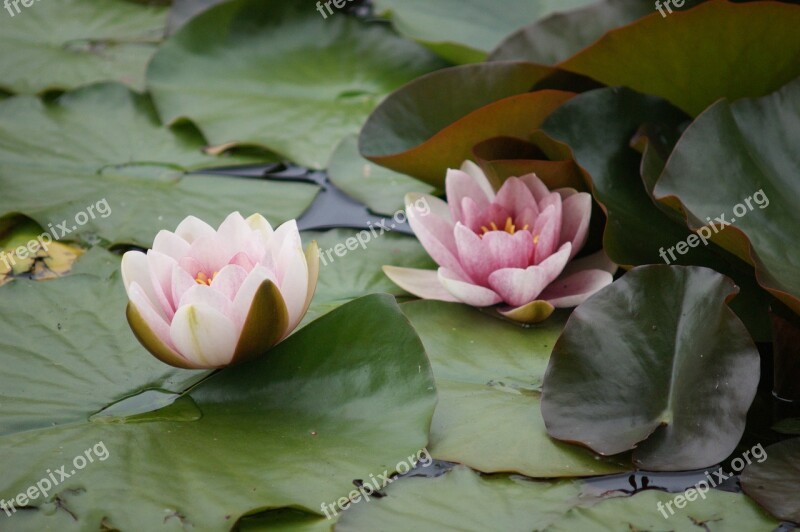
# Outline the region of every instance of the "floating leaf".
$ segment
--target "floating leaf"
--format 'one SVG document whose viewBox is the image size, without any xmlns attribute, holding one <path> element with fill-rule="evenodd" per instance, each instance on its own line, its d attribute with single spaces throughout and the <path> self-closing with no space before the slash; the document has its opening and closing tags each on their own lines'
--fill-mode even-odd
<svg viewBox="0 0 800 532">
<path fill-rule="evenodd" d="M 579 443 L 607 456 L 634 449 L 633 460 L 637 468 L 660 471 L 702 468 L 718 462 L 730 455 L 744 432 L 745 417 L 755 395 L 760 373 L 760 356 L 745 327 L 725 303 L 739 291 L 729 279 L 707 268 L 670 266 L 639 266 L 574 310 L 553 351 L 543 385 L 542 414 L 550 435 L 561 440 Z"/>
<path fill-rule="evenodd" d="M 433 193 L 434 189 L 420 181 L 384 168 L 365 159 L 358 153 L 358 141 L 356 135 L 345 138 L 337 148 L 328 164 L 328 174 L 331 181 L 350 196 L 369 207 L 373 212 L 392 216 L 399 210 L 405 210 L 404 195 L 413 192 L 422 193 Z"/>
<path fill-rule="evenodd" d="M 740 477 L 743 490 L 758 503 L 776 517 L 783 520 L 800 523 L 800 500 L 796 495 L 800 490 L 800 438 L 795 438 L 766 447 L 767 460 L 760 462 L 755 462 L 746 466 Z"/>
<path fill-rule="evenodd" d="M 731 251 L 755 264 L 758 282 L 796 312 L 800 314 L 800 249 L 787 243 L 797 242 L 796 226 L 800 223 L 800 186 L 796 178 L 800 155 L 793 141 L 800 133 L 800 80 L 796 80 L 775 93 L 765 97 L 734 102 L 722 101 L 715 104 L 689 126 L 679 141 L 655 189 L 655 196 L 678 199 L 687 212 L 690 227 L 698 228 L 727 214 L 724 222 L 734 224 L 726 229 L 727 237 L 719 243 Z"/>
<path fill-rule="evenodd" d="M 159 125 L 150 100 L 117 84 L 96 84 L 63 95 L 48 104 L 27 95 L 0 100 L 0 216 L 12 212 L 24 213 L 48 230 L 52 228 L 59 239 L 95 242 L 99 239 L 115 243 L 134 243 L 148 248 L 159 229 L 174 229 L 185 216 L 193 215 L 217 225 L 231 212 L 239 210 L 246 215 L 260 211 L 274 224 L 299 216 L 312 201 L 319 189 L 314 185 L 301 183 L 282 183 L 203 175 L 186 175 L 186 171 L 204 167 L 250 162 L 252 158 L 208 156 L 202 153 L 203 141 L 196 132 L 185 128 L 170 130 Z"/>
<path fill-rule="evenodd" d="M 148 68 L 147 81 L 163 121 L 171 124 L 188 117 L 213 145 L 256 145 L 265 147 L 302 165 L 322 169 L 341 139 L 357 132 L 370 112 L 386 94 L 405 83 L 444 64 L 418 45 L 400 38 L 383 26 L 371 25 L 343 15 L 323 19 L 310 3 L 275 0 L 236 0 L 209 9 L 190 21 L 161 47 Z M 315 36 L 311 39 L 298 39 L 298 35 Z"/>
<path fill-rule="evenodd" d="M 767 516 L 741 494 L 713 490 L 678 510 L 666 520 L 658 510 L 658 506 L 671 502 L 676 494 L 647 490 L 632 496 L 610 495 L 600 500 L 593 497 L 581 497 L 581 484 L 577 482 L 534 481 L 517 476 L 481 476 L 462 466 L 457 467 L 437 478 L 405 477 L 387 487 L 387 497 L 354 505 L 343 514 L 335 530 L 344 532 L 368 530 L 396 531 L 454 529 L 468 531 L 500 530 L 525 532 L 533 530 L 562 531 L 589 530 L 671 530 L 677 532 L 695 532 L 699 527 L 711 532 L 722 532 L 728 530 L 773 530 L 780 524 Z"/>
<path fill-rule="evenodd" d="M 535 21 L 556 11 L 564 11 L 589 4 L 595 0 L 495 0 L 490 9 L 480 0 L 438 0 L 434 2 L 423 0 L 373 0 L 377 14 L 390 17 L 393 24 L 401 34 L 422 43 L 441 56 L 455 63 L 467 63 L 483 61 L 488 53 L 507 35 L 523 25 Z"/>
<path fill-rule="evenodd" d="M 552 73 L 553 69 L 527 63 L 504 62 L 467 65 L 441 70 L 411 82 L 391 95 L 377 107 L 361 130 L 359 144 L 360 154 L 376 163 L 402 173 L 410 175 L 438 187 L 443 187 L 445 173 L 448 165 L 460 166 L 464 159 L 469 158 L 472 146 L 479 141 L 504 134 L 511 135 L 519 129 L 531 132 L 536 128 L 531 123 L 536 117 L 543 118 L 542 110 L 535 112 L 528 124 L 522 124 L 519 115 L 507 124 L 497 116 L 488 117 L 492 103 L 508 115 L 510 110 L 526 108 L 537 101 L 553 103 L 561 96 L 567 94 L 548 91 L 548 96 L 531 98 L 527 93 L 536 83 Z M 480 131 L 472 131 L 478 116 L 485 117 L 489 123 L 480 123 Z M 504 99 L 506 103 L 494 103 Z"/>
<path fill-rule="evenodd" d="M 226 531 L 244 514 L 269 508 L 291 507 L 321 514 L 321 503 L 334 501 L 353 490 L 352 479 L 394 470 L 398 463 L 424 447 L 435 402 L 434 382 L 422 345 L 391 296 L 369 296 L 338 309 L 300 331 L 256 361 L 221 371 L 194 388 L 171 408 L 118 419 L 65 423 L 26 431 L 25 417 L 57 414 L 40 403 L 41 396 L 80 397 L 82 406 L 100 399 L 84 378 L 121 355 L 95 335 L 84 334 L 81 344 L 96 344 L 83 363 L 69 370 L 56 363 L 63 357 L 56 348 L 39 356 L 48 369 L 34 383 L 18 378 L 16 387 L 27 400 L 14 432 L 0 437 L 2 447 L 0 493 L 17 494 L 64 463 L 69 477 L 54 487 L 45 503 L 41 498 L 8 519 L 28 529 L 84 530 L 105 527 L 123 530 L 148 530 L 188 527 Z M 101 442 L 107 450 L 107 457 L 72 473 L 73 458 Z M 130 354 L 140 364 L 159 364 L 142 352 Z M 53 344 L 62 340 L 54 330 L 45 337 Z M 119 388 L 128 385 L 120 375 L 113 383 Z M 28 352 L 25 361 L 16 365 L 22 370 L 32 360 Z M 77 279 L 73 277 L 49 283 L 55 285 Z M 76 320 L 85 319 L 81 313 L 72 313 Z M 12 352 L 3 348 L 3 358 Z M 123 327 L 123 320 L 111 320 Z"/>
<path fill-rule="evenodd" d="M 663 100 L 639 94 L 624 88 L 605 88 L 579 95 L 550 115 L 542 128 L 545 133 L 570 148 L 575 160 L 590 176 L 594 198 L 603 208 L 608 218 L 603 239 L 605 251 L 614 262 L 627 266 L 662 263 L 705 266 L 732 277 L 741 289 L 741 294 L 731 305 L 757 340 L 769 341 L 771 334 L 767 308 L 769 295 L 756 284 L 751 268 L 711 242 L 706 246 L 694 238 L 695 247 L 686 246 L 684 256 L 676 252 L 675 247 L 692 235 L 685 223 L 677 221 L 658 207 L 648 193 L 640 173 L 643 157 L 630 146 L 643 124 L 655 124 L 663 128 L 678 129 L 687 117 Z"/>
<path fill-rule="evenodd" d="M 664 17 L 656 12 L 629 25 L 609 32 L 594 44 L 558 65 L 562 69 L 588 76 L 609 86 L 626 86 L 638 91 L 663 97 L 694 117 L 717 99 L 724 97 L 732 99 L 766 95 L 800 75 L 800 41 L 796 34 L 800 19 L 800 6 L 776 2 L 731 3 L 726 0 L 711 0 L 687 11 L 677 11 Z"/>
<path fill-rule="evenodd" d="M 0 17 L 0 47 L 5 51 L 0 58 L 0 70 L 3 74 L 0 89 L 21 93 L 37 93 L 50 90 L 68 90 L 87 84 L 107 80 L 125 83 L 139 90 L 143 90 L 145 68 L 163 36 L 167 13 L 164 7 L 139 5 L 123 0 L 59 0 L 30 3 L 28 7 L 18 2 L 8 4 Z"/>
<path fill-rule="evenodd" d="M 622 462 L 601 459 L 589 451 L 558 442 L 548 437 L 539 410 L 542 379 L 552 347 L 563 326 L 563 314 L 551 318 L 539 326 L 524 328 L 463 305 L 431 301 L 415 301 L 401 306 L 424 342 L 434 370 L 439 396 L 431 431 L 430 451 L 434 458 L 463 463 L 484 472 L 514 471 L 534 477 L 560 477 L 596 475 L 623 471 Z"/>
<path fill-rule="evenodd" d="M 594 42 L 609 30 L 628 24 L 642 17 L 653 13 L 653 6 L 640 0 L 604 0 L 570 12 L 554 14 L 527 26 L 507 36 L 490 54 L 488 61 L 523 60 L 546 65 L 553 65 L 568 58 Z"/>
</svg>

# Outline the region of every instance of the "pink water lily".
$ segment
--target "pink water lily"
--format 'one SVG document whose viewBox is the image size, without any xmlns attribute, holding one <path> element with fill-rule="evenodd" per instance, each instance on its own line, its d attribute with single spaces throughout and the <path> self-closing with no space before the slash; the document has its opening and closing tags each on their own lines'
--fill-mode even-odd
<svg viewBox="0 0 800 532">
<path fill-rule="evenodd" d="M 218 368 L 256 357 L 286 337 L 300 322 L 307 310 L 316 287 L 319 253 L 313 241 L 304 254 L 296 223 L 293 219 L 274 230 L 265 218 L 258 214 L 245 219 L 235 211 L 216 229 L 191 215 L 180 223 L 175 232 L 160 231 L 147 254 L 133 250 L 124 254 L 121 267 L 124 285 L 129 297 L 128 320 L 138 340 L 155 356 L 167 364 L 183 368 Z"/>
<path fill-rule="evenodd" d="M 480 168 L 468 160 L 460 170 L 448 170 L 446 178 L 447 203 L 431 195 L 411 194 L 405 196 L 410 225 L 423 246 L 440 267 L 437 271 L 384 266 L 384 271 L 390 279 L 405 290 L 422 298 L 465 303 L 479 308 L 503 304 L 499 311 L 510 319 L 530 323 L 546 319 L 555 308 L 576 306 L 612 281 L 616 266 L 602 252 L 572 261 L 586 242 L 592 206 L 591 195 L 567 187 L 552 191 L 534 174 L 508 178 L 496 192 Z M 428 216 L 413 216 L 412 205 L 424 198 L 430 207 Z"/>
</svg>

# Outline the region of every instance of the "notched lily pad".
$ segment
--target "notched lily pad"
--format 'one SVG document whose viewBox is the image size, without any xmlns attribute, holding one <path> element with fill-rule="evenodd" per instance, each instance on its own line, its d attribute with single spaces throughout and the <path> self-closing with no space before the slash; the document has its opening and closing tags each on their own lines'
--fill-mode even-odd
<svg viewBox="0 0 800 532">
<path fill-rule="evenodd" d="M 731 280 L 708 268 L 694 267 L 645 266 L 636 268 L 574 310 L 554 348 L 543 384 L 542 412 L 549 435 L 560 440 L 579 443 L 607 456 L 633 449 L 633 462 L 639 468 L 658 471 L 672 471 L 701 468 L 717 463 L 730 455 L 744 432 L 745 417 L 755 395 L 760 373 L 760 356 L 744 325 L 725 303 L 739 291 Z"/>
</svg>

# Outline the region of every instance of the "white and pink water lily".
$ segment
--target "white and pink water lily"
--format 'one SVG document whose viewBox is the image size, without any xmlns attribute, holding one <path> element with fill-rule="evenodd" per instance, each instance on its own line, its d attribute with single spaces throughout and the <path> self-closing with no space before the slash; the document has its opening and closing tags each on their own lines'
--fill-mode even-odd
<svg viewBox="0 0 800 532">
<path fill-rule="evenodd" d="M 133 251 L 125 253 L 122 262 L 122 276 L 129 299 L 128 320 L 138 340 L 155 356 L 167 364 L 187 369 L 218 368 L 257 357 L 282 340 L 299 324 L 307 310 L 316 287 L 319 255 L 316 244 L 312 242 L 304 253 L 296 222 L 292 219 L 274 230 L 263 216 L 255 214 L 246 219 L 236 212 L 229 215 L 217 230 L 192 215 L 183 220 L 174 232 L 161 230 L 148 253 Z"/>
<path fill-rule="evenodd" d="M 409 223 L 423 246 L 439 266 L 438 271 L 385 266 L 384 271 L 391 280 L 407 291 L 422 298 L 465 303 L 478 308 L 503 304 L 499 311 L 514 321 L 533 323 L 546 319 L 555 308 L 576 306 L 613 281 L 613 273 L 617 268 L 602 251 L 584 258 L 572 260 L 586 243 L 592 207 L 591 195 L 567 187 L 551 191 L 535 174 L 508 178 L 496 192 L 483 171 L 471 161 L 466 161 L 460 170 L 447 170 L 446 185 L 447 203 L 431 195 L 411 194 L 406 196 L 407 208 L 424 196 L 430 206 L 430 214 L 426 216 L 409 216 Z"/>
</svg>

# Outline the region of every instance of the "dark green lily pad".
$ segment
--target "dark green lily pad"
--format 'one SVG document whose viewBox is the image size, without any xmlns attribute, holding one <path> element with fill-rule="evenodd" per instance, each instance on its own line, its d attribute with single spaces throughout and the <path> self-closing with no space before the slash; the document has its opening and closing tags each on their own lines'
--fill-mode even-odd
<svg viewBox="0 0 800 532">
<path fill-rule="evenodd" d="M 560 440 L 579 443 L 607 456 L 633 449 L 633 462 L 638 468 L 659 471 L 673 471 L 700 468 L 720 462 L 734 450 L 743 433 L 746 415 L 755 395 L 760 373 L 760 356 L 744 325 L 725 303 L 739 291 L 731 280 L 707 268 L 670 266 L 637 267 L 575 309 L 553 351 L 543 385 L 542 412 L 549 434 Z"/>
</svg>

